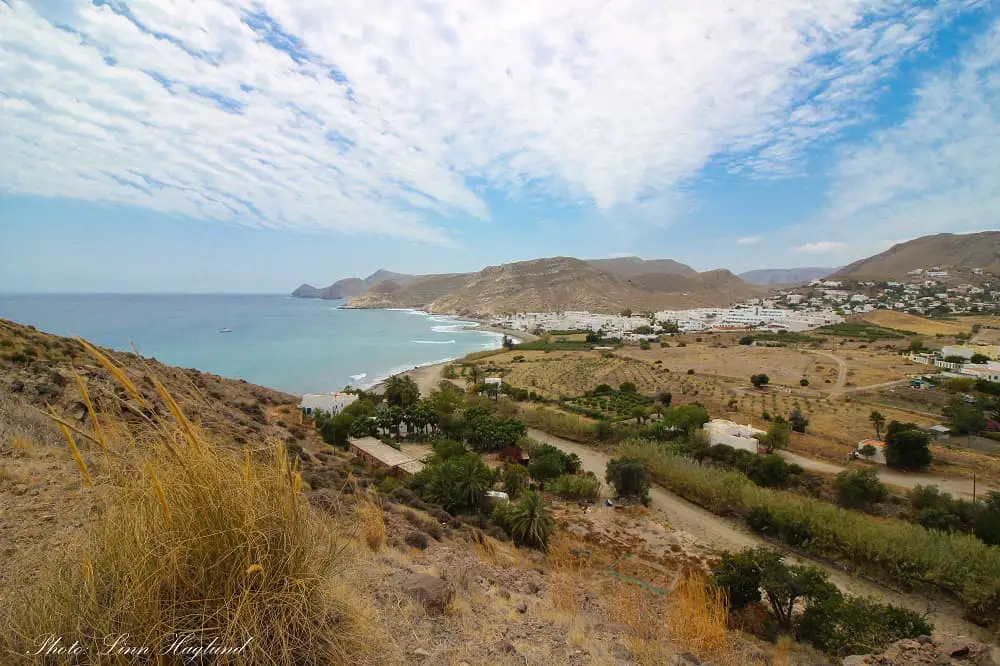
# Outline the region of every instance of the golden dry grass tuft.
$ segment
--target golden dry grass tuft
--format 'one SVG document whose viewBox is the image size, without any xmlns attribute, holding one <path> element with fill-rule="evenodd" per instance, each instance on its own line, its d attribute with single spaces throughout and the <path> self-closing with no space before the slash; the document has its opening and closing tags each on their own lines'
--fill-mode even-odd
<svg viewBox="0 0 1000 666">
<path fill-rule="evenodd" d="M 380 502 L 376 496 L 366 496 L 358 506 L 357 511 L 362 535 L 365 542 L 372 551 L 378 551 L 386 544 L 387 534 L 383 510 Z"/>
<path fill-rule="evenodd" d="M 635 586 L 622 584 L 610 598 L 613 617 L 630 627 L 629 649 L 640 664 L 649 665 L 667 663 L 672 654 L 685 651 L 722 666 L 763 666 L 763 662 L 758 655 L 751 654 L 745 645 L 736 640 L 734 634 L 727 632 L 727 614 L 725 600 L 721 595 L 706 588 L 705 579 L 700 575 L 692 575 L 681 580 L 670 594 L 661 597 Z"/>
<path fill-rule="evenodd" d="M 301 493 L 301 478 L 280 442 L 261 448 L 251 457 L 208 439 L 181 416 L 176 419 L 160 418 L 143 436 L 111 449 L 127 452 L 107 458 L 101 492 L 106 503 L 85 544 L 59 561 L 48 562 L 39 583 L 18 592 L 1 610 L 6 631 L 0 642 L 3 663 L 34 663 L 38 656 L 25 656 L 39 636 L 61 636 L 66 644 L 79 640 L 82 652 L 65 663 L 191 663 L 170 644 L 179 636 L 189 636 L 188 647 L 213 641 L 217 647 L 242 649 L 215 657 L 217 665 L 377 663 L 383 638 L 372 609 L 357 592 L 344 586 L 358 562 L 334 521 L 313 511 Z M 148 649 L 149 653 L 109 654 L 103 638 L 128 634 L 127 644 Z M 112 427 L 104 436 L 123 432 Z"/>
</svg>

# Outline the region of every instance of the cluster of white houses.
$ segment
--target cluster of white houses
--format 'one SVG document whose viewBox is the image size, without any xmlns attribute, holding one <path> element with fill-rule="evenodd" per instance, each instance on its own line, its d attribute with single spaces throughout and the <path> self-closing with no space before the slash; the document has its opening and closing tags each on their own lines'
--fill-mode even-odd
<svg viewBox="0 0 1000 666">
<path fill-rule="evenodd" d="M 578 330 L 601 331 L 605 336 L 625 340 L 646 338 L 663 330 L 663 324 L 674 323 L 680 332 L 693 332 L 717 330 L 761 329 L 799 331 L 844 321 L 842 317 L 829 308 L 810 308 L 794 309 L 775 306 L 772 301 L 754 299 L 740 305 L 724 308 L 703 308 L 684 310 L 667 310 L 644 314 L 620 315 L 593 313 L 580 311 L 520 313 L 493 317 L 489 324 L 513 330 L 526 331 Z M 652 333 L 643 333 L 652 329 Z"/>
<path fill-rule="evenodd" d="M 945 375 L 982 379 L 993 382 L 1000 382 L 1000 346 L 992 345 L 956 345 L 943 347 L 940 352 L 912 353 L 909 357 L 913 362 L 936 367 L 941 369 Z M 984 363 L 970 363 L 974 355 L 981 355 L 990 359 Z M 959 357 L 966 360 L 962 362 L 956 361 Z"/>
</svg>

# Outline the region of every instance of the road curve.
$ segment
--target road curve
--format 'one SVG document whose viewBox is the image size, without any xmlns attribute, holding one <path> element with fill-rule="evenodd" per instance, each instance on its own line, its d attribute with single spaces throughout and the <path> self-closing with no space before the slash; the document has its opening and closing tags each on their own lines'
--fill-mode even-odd
<svg viewBox="0 0 1000 666">
<path fill-rule="evenodd" d="M 651 489 L 651 508 L 663 515 L 672 527 L 688 533 L 718 550 L 737 550 L 751 546 L 766 545 L 775 546 L 733 522 L 712 513 L 673 494 L 658 485 Z M 860 579 L 828 564 L 789 554 L 788 559 L 793 562 L 814 564 L 823 568 L 828 574 L 831 581 L 843 591 L 854 595 L 867 596 L 906 607 L 921 613 L 928 612 L 928 618 L 941 631 L 976 637 L 981 640 L 992 640 L 984 630 L 961 619 L 961 609 L 952 603 L 938 600 L 933 602 L 918 594 L 902 593 L 864 579 Z M 612 457 L 592 447 L 549 434 L 529 427 L 528 436 L 540 442 L 547 443 L 569 453 L 575 453 L 580 459 L 584 470 L 592 472 L 603 482 L 607 463 Z"/>
</svg>

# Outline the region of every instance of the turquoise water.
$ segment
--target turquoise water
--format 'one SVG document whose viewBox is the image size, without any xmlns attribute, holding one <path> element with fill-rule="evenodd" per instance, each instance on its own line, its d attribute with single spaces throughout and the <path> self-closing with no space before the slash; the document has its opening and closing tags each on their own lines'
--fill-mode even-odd
<svg viewBox="0 0 1000 666">
<path fill-rule="evenodd" d="M 101 295 L 0 295 L 0 317 L 61 335 L 79 335 L 101 345 L 127 351 L 131 342 L 141 354 L 171 365 L 190 367 L 294 393 L 333 391 L 348 385 L 367 387 L 395 372 L 500 346 L 500 335 L 474 329 L 475 324 L 451 318 L 397 310 L 337 310 L 340 302 L 293 298 L 279 295 Z M 227 326 L 232 332 L 218 332 Z"/>
</svg>

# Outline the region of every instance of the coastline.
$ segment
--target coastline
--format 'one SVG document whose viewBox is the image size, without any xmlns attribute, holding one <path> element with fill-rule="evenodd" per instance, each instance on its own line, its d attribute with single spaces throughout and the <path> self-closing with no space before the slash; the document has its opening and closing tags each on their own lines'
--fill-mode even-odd
<svg viewBox="0 0 1000 666">
<path fill-rule="evenodd" d="M 390 373 L 386 377 L 379 379 L 364 390 L 379 392 L 384 391 L 385 383 L 389 378 L 402 375 L 410 376 L 418 386 L 423 396 L 435 389 L 444 378 L 442 373 L 445 366 L 464 357 L 459 356 L 414 366 L 408 369 Z M 508 336 L 516 343 L 531 342 L 539 339 L 535 335 L 521 331 L 517 331 L 489 325 L 485 320 L 457 315 L 437 314 L 415 309 L 392 308 L 396 310 L 406 310 L 416 312 L 423 312 L 429 316 L 446 317 L 453 318 L 457 326 L 463 324 L 476 324 L 469 329 Z"/>
</svg>

